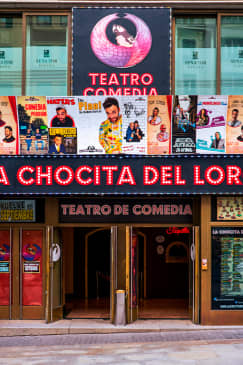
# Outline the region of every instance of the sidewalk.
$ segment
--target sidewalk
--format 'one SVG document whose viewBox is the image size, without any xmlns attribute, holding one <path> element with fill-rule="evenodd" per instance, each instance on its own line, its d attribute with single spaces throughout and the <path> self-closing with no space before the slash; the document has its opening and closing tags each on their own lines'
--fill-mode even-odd
<svg viewBox="0 0 243 365">
<path fill-rule="evenodd" d="M 208 326 L 196 325 L 188 320 L 138 320 L 131 324 L 124 326 L 115 326 L 107 320 L 97 319 L 75 319 L 71 320 L 62 320 L 48 324 L 41 320 L 0 320 L 0 336 L 22 336 L 27 335 L 31 336 L 46 335 L 56 335 L 79 334 L 99 334 L 122 333 L 134 333 L 157 332 L 182 331 L 191 331 L 214 330 L 222 329 L 221 330 L 243 329 L 243 326 Z"/>
</svg>

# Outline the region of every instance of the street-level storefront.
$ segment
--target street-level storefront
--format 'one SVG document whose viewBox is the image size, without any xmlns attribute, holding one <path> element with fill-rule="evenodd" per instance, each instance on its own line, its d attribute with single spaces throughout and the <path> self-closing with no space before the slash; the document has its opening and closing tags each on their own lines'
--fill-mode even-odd
<svg viewBox="0 0 243 365">
<path fill-rule="evenodd" d="M 116 290 L 124 290 L 126 294 L 126 314 L 128 323 L 141 318 L 186 318 L 200 324 L 238 324 L 243 322 L 242 301 L 242 236 L 243 228 L 240 178 L 236 176 L 242 157 L 237 157 L 237 164 L 228 156 L 203 157 L 185 156 L 167 158 L 113 157 L 112 166 L 118 169 L 113 173 L 112 186 L 109 173 L 100 176 L 99 185 L 84 184 L 94 171 L 102 171 L 102 166 L 110 166 L 108 157 L 58 157 L 41 157 L 26 161 L 21 157 L 11 157 L 1 161 L 1 208 L 0 305 L 0 315 L 2 319 L 44 319 L 48 322 L 63 318 L 103 318 L 114 321 L 116 307 L 115 302 Z M 92 170 L 82 170 L 83 185 L 74 180 L 69 185 L 71 170 L 75 170 L 88 165 Z M 53 175 L 45 173 L 52 166 Z M 55 174 L 56 169 L 62 170 L 59 175 Z"/>
</svg>

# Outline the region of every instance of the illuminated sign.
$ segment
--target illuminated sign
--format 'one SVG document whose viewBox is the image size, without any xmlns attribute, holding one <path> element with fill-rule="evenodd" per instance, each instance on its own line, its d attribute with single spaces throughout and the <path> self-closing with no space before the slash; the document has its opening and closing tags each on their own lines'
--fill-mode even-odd
<svg viewBox="0 0 243 365">
<path fill-rule="evenodd" d="M 167 95 L 170 91 L 170 8 L 120 8 L 73 8 L 73 95 Z"/>
<path fill-rule="evenodd" d="M 239 155 L 232 157 L 227 155 L 205 156 L 196 155 L 186 156 L 156 156 L 152 157 L 114 156 L 110 158 L 106 156 L 78 156 L 64 155 L 62 156 L 35 156 L 35 158 L 18 156 L 0 157 L 0 194 L 79 194 L 135 194 L 200 194 L 235 193 L 242 194 L 243 174 L 243 156 Z"/>
</svg>

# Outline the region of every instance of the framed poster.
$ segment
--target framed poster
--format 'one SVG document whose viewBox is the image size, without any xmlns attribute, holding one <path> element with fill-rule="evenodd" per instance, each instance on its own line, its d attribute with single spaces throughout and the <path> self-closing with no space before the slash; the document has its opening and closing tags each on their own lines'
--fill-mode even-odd
<svg viewBox="0 0 243 365">
<path fill-rule="evenodd" d="M 73 95 L 125 95 L 125 96 L 165 95 L 170 93 L 170 40 L 171 16 L 169 8 L 158 7 L 142 9 L 143 8 L 94 7 L 92 8 L 73 8 L 73 46 L 72 75 Z"/>
<path fill-rule="evenodd" d="M 214 227 L 211 229 L 212 249 L 212 305 L 212 309 L 229 310 L 236 310 L 243 309 L 243 264 L 242 260 L 243 252 L 243 229 L 240 227 Z"/>
</svg>

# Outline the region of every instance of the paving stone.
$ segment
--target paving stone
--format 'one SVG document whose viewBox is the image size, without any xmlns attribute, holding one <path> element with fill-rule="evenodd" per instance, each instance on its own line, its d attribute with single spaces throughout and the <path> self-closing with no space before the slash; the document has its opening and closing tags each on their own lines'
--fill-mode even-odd
<svg viewBox="0 0 243 365">
<path fill-rule="evenodd" d="M 217 357 L 216 353 L 212 351 L 197 351 L 193 350 L 195 351 L 186 352 L 168 353 L 168 357 L 180 360 L 185 359 L 201 360 L 204 359 L 212 359 Z"/>
</svg>

